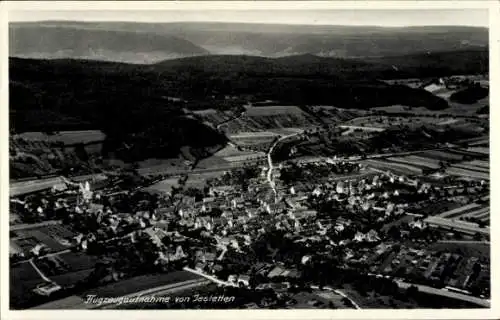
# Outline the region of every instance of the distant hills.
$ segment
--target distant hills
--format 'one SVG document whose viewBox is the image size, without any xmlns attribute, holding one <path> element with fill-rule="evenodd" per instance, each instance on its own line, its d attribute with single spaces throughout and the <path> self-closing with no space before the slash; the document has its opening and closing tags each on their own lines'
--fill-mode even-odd
<svg viewBox="0 0 500 320">
<path fill-rule="evenodd" d="M 325 57 L 348 58 L 356 58 L 398 56 L 418 53 L 483 49 L 488 47 L 488 32 L 486 28 L 448 26 L 427 27 L 386 28 L 368 26 L 311 26 L 264 24 L 220 23 L 151 23 L 46 21 L 29 23 L 10 23 L 10 55 L 19 57 L 42 58 L 66 58 L 89 59 L 135 63 L 154 63 L 162 60 L 210 54 L 223 55 L 244 55 L 268 57 L 279 57 L 309 54 Z"/>
<path fill-rule="evenodd" d="M 81 29 L 70 27 L 63 27 L 11 26 L 9 33 L 10 40 L 9 44 L 10 56 L 43 59 L 67 58 L 125 62 L 136 63 L 148 63 L 161 60 L 197 55 L 208 54 L 208 51 L 184 39 L 169 34 L 139 33 L 124 31 L 94 30 Z"/>
</svg>

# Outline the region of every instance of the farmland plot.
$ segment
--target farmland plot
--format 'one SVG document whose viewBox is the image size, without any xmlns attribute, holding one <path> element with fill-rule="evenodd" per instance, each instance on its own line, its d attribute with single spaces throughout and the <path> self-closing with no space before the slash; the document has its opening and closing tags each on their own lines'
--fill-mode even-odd
<svg viewBox="0 0 500 320">
<path fill-rule="evenodd" d="M 445 151 L 435 150 L 431 151 L 426 151 L 419 154 L 421 156 L 427 157 L 429 158 L 436 159 L 444 161 L 459 161 L 463 160 L 463 156 L 461 155 Z"/>
<path fill-rule="evenodd" d="M 470 212 L 477 209 L 481 207 L 479 204 L 473 203 L 464 206 L 447 211 L 442 213 L 436 216 L 443 218 L 449 218 L 464 214 L 465 213 Z"/>
<path fill-rule="evenodd" d="M 369 160 L 363 161 L 370 166 L 374 167 L 378 169 L 384 169 L 393 171 L 407 175 L 420 174 L 422 174 L 422 169 L 417 167 L 406 164 L 397 163 L 380 160 L 376 160 L 371 159 Z"/>
<path fill-rule="evenodd" d="M 469 177 L 476 179 L 490 180 L 490 176 L 489 173 L 474 171 L 455 167 L 451 167 L 446 170 L 446 174 L 458 176 Z"/>
<path fill-rule="evenodd" d="M 479 160 L 472 160 L 474 161 L 466 162 L 466 164 L 467 164 L 479 167 L 480 168 L 484 168 L 489 169 L 490 165 L 489 161 Z"/>
<path fill-rule="evenodd" d="M 491 154 L 490 153 L 489 147 L 470 147 L 466 149 L 468 151 L 477 153 L 487 155 Z"/>
<path fill-rule="evenodd" d="M 465 215 L 464 216 L 476 218 L 480 219 L 485 217 L 489 216 L 490 208 L 488 207 L 487 207 L 471 212 L 470 212 Z"/>
<path fill-rule="evenodd" d="M 432 169 L 437 169 L 440 167 L 439 164 L 434 163 L 429 161 L 429 162 L 425 161 L 425 158 L 416 159 L 411 156 L 408 156 L 404 157 L 392 157 L 387 159 L 393 162 L 406 164 Z"/>
<path fill-rule="evenodd" d="M 461 164 L 457 164 L 453 165 L 453 167 L 462 169 L 469 170 L 486 173 L 489 173 L 489 168 L 484 168 L 473 165 L 472 165 L 465 163 L 459 163 Z"/>
</svg>

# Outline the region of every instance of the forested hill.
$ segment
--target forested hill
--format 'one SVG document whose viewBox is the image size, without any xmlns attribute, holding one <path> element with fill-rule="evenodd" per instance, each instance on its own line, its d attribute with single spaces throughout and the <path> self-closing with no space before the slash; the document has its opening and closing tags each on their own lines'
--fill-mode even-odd
<svg viewBox="0 0 500 320">
<path fill-rule="evenodd" d="M 123 64 L 62 60 L 49 61 L 10 59 L 10 125 L 13 132 L 34 131 L 51 131 L 85 129 L 101 129 L 107 134 L 105 150 L 117 152 L 131 160 L 151 157 L 168 158 L 177 156 L 181 147 L 190 147 L 192 155 L 201 155 L 226 143 L 226 137 L 215 130 L 184 114 L 182 106 L 168 101 L 164 97 L 169 91 L 163 89 L 161 79 L 155 74 L 147 73 Z"/>
<path fill-rule="evenodd" d="M 431 52 L 398 56 L 392 56 L 372 58 L 354 59 L 321 57 L 311 54 L 307 54 L 275 58 L 269 58 L 244 55 L 213 55 L 183 58 L 159 62 L 149 69 L 154 70 L 159 70 L 167 72 L 199 72 L 222 75 L 236 73 L 244 73 L 245 75 L 288 76 L 308 78 L 329 77 L 335 77 L 355 79 L 378 79 L 443 76 L 457 74 L 469 74 L 484 73 L 488 71 L 489 63 L 489 49 L 475 49 L 470 50 Z"/>
<path fill-rule="evenodd" d="M 38 60 L 10 58 L 10 93 L 11 129 L 15 131 L 37 131 L 91 129 L 101 129 L 108 134 L 111 150 L 122 148 L 124 144 L 141 150 L 140 154 L 152 156 L 158 155 L 165 156 L 175 154 L 183 146 L 190 146 L 202 151 L 223 144 L 226 137 L 184 113 L 183 108 L 228 107 L 226 96 L 240 97 L 228 108 L 241 106 L 240 101 L 247 99 L 268 99 L 294 105 L 323 104 L 346 108 L 365 109 L 396 104 L 437 109 L 442 109 L 448 106 L 446 101 L 423 90 L 383 83 L 378 79 L 416 77 L 436 77 L 444 75 L 487 72 L 488 53 L 484 49 L 450 53 L 436 53 L 399 57 L 379 58 L 370 60 L 327 58 L 308 55 L 273 59 L 247 56 L 206 56 L 170 60 L 153 65 L 142 65 L 82 60 Z"/>
</svg>

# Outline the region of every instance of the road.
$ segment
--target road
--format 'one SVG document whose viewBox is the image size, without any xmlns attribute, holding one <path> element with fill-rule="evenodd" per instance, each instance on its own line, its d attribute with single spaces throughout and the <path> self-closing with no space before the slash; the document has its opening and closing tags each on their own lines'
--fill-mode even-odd
<svg viewBox="0 0 500 320">
<path fill-rule="evenodd" d="M 237 287 L 237 285 L 233 283 L 221 280 L 215 277 L 199 271 L 188 267 L 187 266 L 182 269 L 184 270 L 203 277 L 215 283 L 220 285 L 227 286 Z"/>
<path fill-rule="evenodd" d="M 459 300 L 465 301 L 479 305 L 483 307 L 490 307 L 490 301 L 476 297 L 458 293 L 452 292 L 445 289 L 439 289 L 423 285 L 409 283 L 402 281 L 395 280 L 400 288 L 405 289 L 413 285 L 413 286 L 417 287 L 419 291 L 429 294 L 446 297 Z"/>
<path fill-rule="evenodd" d="M 237 287 L 237 285 L 236 284 L 225 281 L 223 281 L 217 278 L 199 271 L 192 269 L 188 267 L 184 267 L 183 270 L 199 275 L 211 281 L 220 285 Z M 327 286 L 323 288 L 325 290 L 332 291 L 337 294 L 347 299 L 351 302 L 355 309 L 361 309 L 361 307 L 351 298 L 343 292 L 340 290 L 331 288 Z M 310 288 L 312 289 L 319 290 L 319 286 L 315 285 L 311 285 Z"/>
<path fill-rule="evenodd" d="M 275 182 L 273 181 L 272 174 L 273 168 L 272 157 L 272 153 L 275 147 L 281 142 L 286 139 L 302 134 L 301 132 L 297 132 L 289 135 L 283 136 L 276 140 L 271 146 L 267 154 L 267 159 L 269 168 L 267 174 L 267 180 L 275 195 L 275 203 L 277 200 L 277 191 L 275 187 Z"/>
<path fill-rule="evenodd" d="M 324 289 L 323 290 L 331 291 L 349 300 L 355 309 L 362 309 L 355 301 L 342 291 L 338 289 L 333 289 L 332 287 L 326 286 L 322 288 Z M 311 285 L 310 288 L 312 289 L 319 290 L 319 286 L 315 285 Z"/>
<path fill-rule="evenodd" d="M 35 264 L 33 260 L 34 259 L 30 259 L 28 260 L 31 265 L 39 275 L 44 281 L 49 283 L 53 283 L 53 281 L 46 276 Z"/>
</svg>

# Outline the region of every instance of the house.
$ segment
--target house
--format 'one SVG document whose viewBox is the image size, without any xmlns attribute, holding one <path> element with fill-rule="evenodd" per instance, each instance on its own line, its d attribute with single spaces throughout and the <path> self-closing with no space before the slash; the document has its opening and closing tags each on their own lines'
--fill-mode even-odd
<svg viewBox="0 0 500 320">
<path fill-rule="evenodd" d="M 251 277 L 248 275 L 240 275 L 238 278 L 238 284 L 243 284 L 243 285 L 248 287 L 250 285 L 250 281 Z"/>
<path fill-rule="evenodd" d="M 365 240 L 365 236 L 362 232 L 358 231 L 355 235 L 353 239 L 356 242 L 361 242 Z"/>
<path fill-rule="evenodd" d="M 277 277 L 277 276 L 281 275 L 284 271 L 285 270 L 278 266 L 277 266 L 271 270 L 268 275 L 269 278 Z"/>
<path fill-rule="evenodd" d="M 376 231 L 372 229 L 366 235 L 365 239 L 369 242 L 375 242 L 380 240 L 380 239 L 377 232 Z"/>
<path fill-rule="evenodd" d="M 229 275 L 227 281 L 231 283 L 236 283 L 237 281 L 237 276 L 233 274 L 231 275 Z"/>
</svg>

